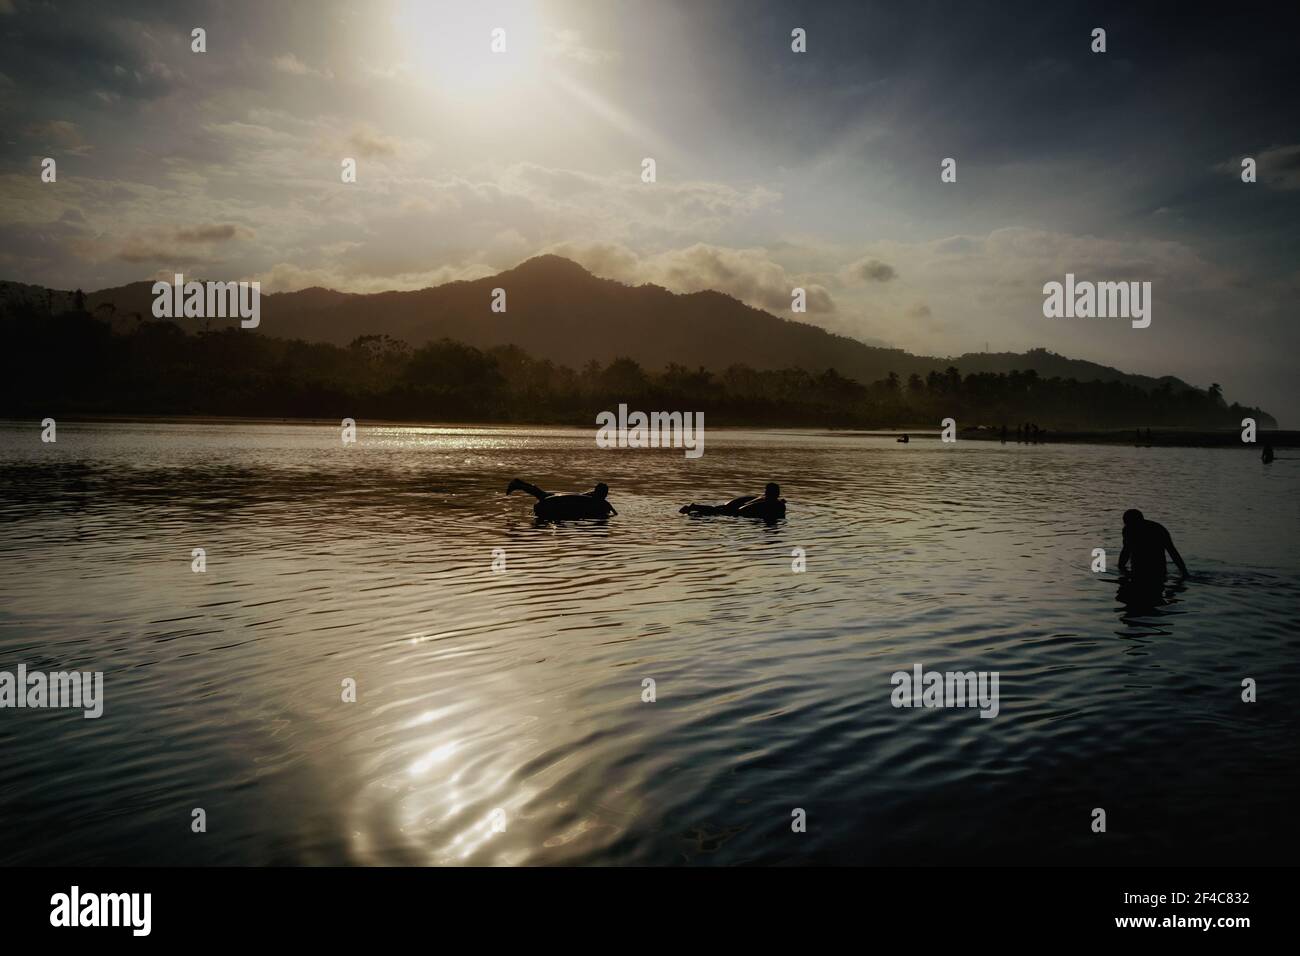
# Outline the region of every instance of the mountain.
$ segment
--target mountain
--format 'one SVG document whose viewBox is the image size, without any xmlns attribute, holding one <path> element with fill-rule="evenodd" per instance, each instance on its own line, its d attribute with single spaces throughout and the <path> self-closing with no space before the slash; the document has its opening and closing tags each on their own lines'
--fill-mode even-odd
<svg viewBox="0 0 1300 956">
<path fill-rule="evenodd" d="M 632 286 L 595 276 L 569 259 L 543 254 L 497 275 L 471 281 L 458 281 L 417 291 L 352 294 L 317 288 L 261 296 L 260 334 L 345 345 L 363 334 L 386 334 L 417 346 L 446 337 L 482 348 L 514 343 L 538 357 L 576 368 L 593 359 L 603 364 L 623 355 L 635 359 L 642 367 L 656 371 L 671 363 L 720 370 L 737 363 L 758 369 L 801 368 L 819 372 L 830 368 L 864 383 L 879 380 L 893 371 L 905 379 L 956 365 L 963 374 L 1035 370 L 1040 376 L 1123 382 L 1150 390 L 1165 383 L 1177 390 L 1191 387 L 1174 377 L 1153 378 L 1036 349 L 1026 353 L 974 353 L 945 357 L 918 356 L 896 349 L 877 347 L 801 322 L 784 319 L 716 291 L 677 294 L 655 285 Z M 85 308 L 120 331 L 129 331 L 141 318 L 152 319 L 152 282 L 141 282 L 85 295 Z M 21 302 L 57 312 L 71 305 L 74 294 L 11 283 L 0 283 L 0 312 Z M 494 288 L 506 290 L 506 312 L 490 311 Z M 205 320 L 181 319 L 182 328 L 197 329 Z M 233 325 L 234 321 L 211 320 L 210 328 Z"/>
</svg>

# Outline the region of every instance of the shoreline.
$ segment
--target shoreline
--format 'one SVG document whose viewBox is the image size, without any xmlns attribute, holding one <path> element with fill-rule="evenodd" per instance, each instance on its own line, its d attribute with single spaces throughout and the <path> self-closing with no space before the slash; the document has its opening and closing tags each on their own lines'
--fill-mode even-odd
<svg viewBox="0 0 1300 956">
<path fill-rule="evenodd" d="M 1142 428 L 1125 429 L 1045 430 L 1037 441 L 1016 441 L 1014 432 L 1009 432 L 1005 443 L 1034 445 L 1059 444 L 1125 445 L 1147 448 L 1170 447 L 1212 448 L 1238 447 L 1242 445 L 1240 429 L 1217 430 L 1169 428 L 1160 430 Z M 96 413 L 71 416 L 63 420 L 69 423 L 238 425 L 242 424 L 338 427 L 341 419 L 323 418 L 196 415 L 165 415 Z M 764 431 L 818 434 L 834 437 L 860 437 L 896 439 L 905 433 L 913 440 L 939 440 L 941 431 L 929 425 L 920 428 L 864 429 L 781 425 L 727 424 L 714 426 L 718 431 Z M 556 422 L 504 421 L 472 421 L 363 419 L 357 422 L 358 427 L 452 428 L 548 428 L 568 430 L 582 430 L 595 425 Z M 1300 430 L 1277 429 L 1272 431 L 1260 430 L 1254 448 L 1261 448 L 1265 441 L 1277 448 L 1300 448 Z M 958 431 L 958 440 L 1001 442 L 1001 429 L 981 426 Z M 4 427 L 23 426 L 39 427 L 39 421 L 6 417 L 0 420 Z"/>
<path fill-rule="evenodd" d="M 1175 447 L 1208 448 L 1226 448 L 1243 446 L 1240 429 L 1218 430 L 1190 429 L 1149 429 L 1141 429 L 1141 439 L 1136 428 L 1108 430 L 1045 430 L 1036 441 L 1016 440 L 1015 432 L 1009 432 L 1005 443 L 1035 445 L 1060 444 L 1125 445 L 1144 448 Z M 1275 448 L 1300 448 L 1300 430 L 1259 430 L 1253 448 L 1260 449 L 1266 441 Z M 896 437 L 904 433 L 913 439 L 938 439 L 941 433 L 937 430 L 913 431 L 899 429 L 895 431 L 831 430 L 825 434 L 836 435 L 848 434 L 867 437 Z M 981 428 L 958 431 L 958 441 L 1002 442 L 1000 429 Z"/>
</svg>

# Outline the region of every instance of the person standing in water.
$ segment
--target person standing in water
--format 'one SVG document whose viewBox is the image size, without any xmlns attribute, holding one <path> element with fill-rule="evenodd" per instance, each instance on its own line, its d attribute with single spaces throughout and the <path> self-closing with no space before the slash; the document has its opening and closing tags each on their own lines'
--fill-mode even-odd
<svg viewBox="0 0 1300 956">
<path fill-rule="evenodd" d="M 1119 560 L 1119 571 L 1124 572 L 1132 561 L 1132 576 L 1145 582 L 1158 582 L 1164 579 L 1167 571 L 1165 559 L 1166 551 L 1183 576 L 1188 576 L 1189 572 L 1167 529 L 1159 523 L 1145 519 L 1141 511 L 1132 508 L 1124 513 L 1123 546 Z"/>
</svg>

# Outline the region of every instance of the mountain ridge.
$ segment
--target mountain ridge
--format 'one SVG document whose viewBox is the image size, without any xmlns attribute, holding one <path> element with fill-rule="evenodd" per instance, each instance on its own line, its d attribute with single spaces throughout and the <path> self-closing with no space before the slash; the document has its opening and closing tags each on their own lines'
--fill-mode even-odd
<svg viewBox="0 0 1300 956">
<path fill-rule="evenodd" d="M 595 275 L 574 260 L 544 253 L 494 275 L 411 290 L 353 293 L 316 286 L 262 295 L 260 334 L 345 345 L 362 335 L 388 335 L 416 347 L 445 337 L 481 348 L 514 344 L 541 358 L 576 367 L 591 361 L 606 363 L 624 355 L 651 369 L 674 364 L 720 371 L 736 363 L 759 369 L 800 368 L 815 372 L 829 369 L 866 383 L 896 372 L 902 379 L 956 366 L 963 374 L 1035 370 L 1040 376 L 1123 382 L 1149 390 L 1166 385 L 1177 390 L 1195 388 L 1174 375 L 1148 376 L 1036 348 L 1023 352 L 981 352 L 944 356 L 915 355 L 901 349 L 872 345 L 806 322 L 775 315 L 715 289 L 679 293 L 651 283 L 633 285 Z M 84 294 L 85 309 L 120 331 L 131 331 L 139 319 L 152 319 L 152 281 L 146 280 Z M 77 293 L 0 280 L 0 311 L 25 303 L 55 312 L 72 307 Z M 495 288 L 506 289 L 506 312 L 490 311 Z M 178 325 L 192 332 L 207 320 L 177 320 Z M 236 320 L 206 322 L 210 329 L 236 325 Z"/>
</svg>

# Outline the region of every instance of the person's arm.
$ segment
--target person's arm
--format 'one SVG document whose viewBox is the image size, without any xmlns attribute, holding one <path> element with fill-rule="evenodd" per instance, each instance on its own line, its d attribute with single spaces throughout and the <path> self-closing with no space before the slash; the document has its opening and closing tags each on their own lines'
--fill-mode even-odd
<svg viewBox="0 0 1300 956">
<path fill-rule="evenodd" d="M 1128 533 L 1126 528 L 1123 533 L 1123 537 L 1124 543 L 1119 558 L 1119 563 L 1118 568 L 1122 573 L 1125 569 L 1130 557 L 1130 551 L 1128 546 L 1127 537 Z"/>
<path fill-rule="evenodd" d="M 1178 567 L 1181 573 L 1186 577 L 1189 573 L 1187 567 L 1181 556 L 1172 541 L 1172 538 L 1166 532 L 1166 537 L 1165 546 L 1170 556 Z"/>
</svg>

